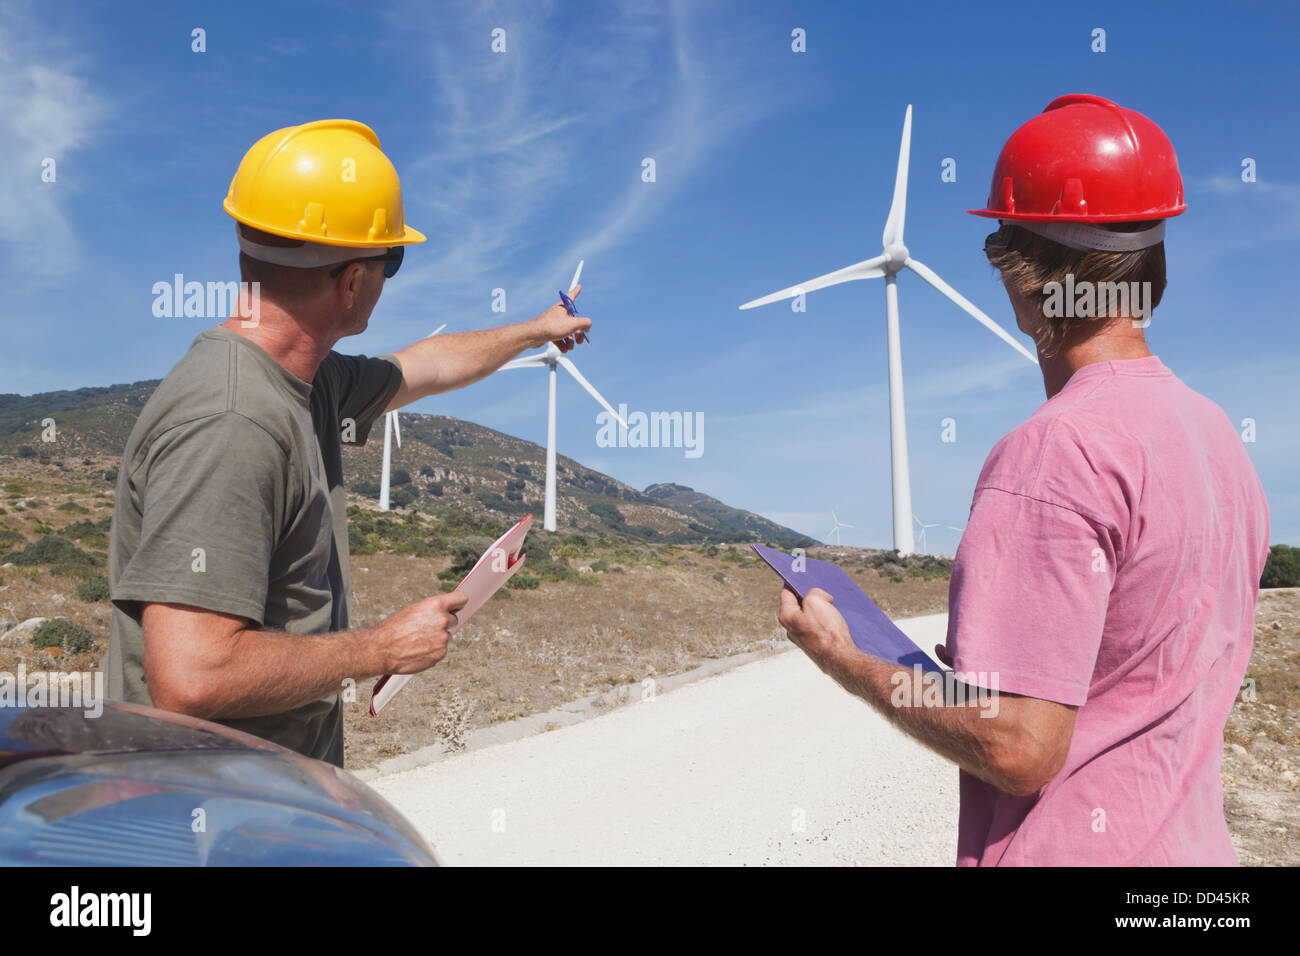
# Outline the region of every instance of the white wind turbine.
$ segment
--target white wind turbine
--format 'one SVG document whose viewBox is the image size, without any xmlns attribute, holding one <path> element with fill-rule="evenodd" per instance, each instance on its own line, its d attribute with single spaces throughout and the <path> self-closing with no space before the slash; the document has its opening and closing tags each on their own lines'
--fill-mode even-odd
<svg viewBox="0 0 1300 956">
<path fill-rule="evenodd" d="M 835 545 L 840 546 L 840 528 L 854 528 L 852 525 L 840 522 L 834 511 L 832 509 L 832 515 L 834 523 L 834 527 L 827 533 L 828 537 L 833 534 L 835 538 Z"/>
<path fill-rule="evenodd" d="M 562 354 L 554 343 L 550 343 L 539 353 L 514 360 L 503 365 L 502 369 L 545 367 L 549 369 L 546 471 L 545 481 L 544 530 L 552 532 L 556 531 L 556 406 L 557 366 L 561 366 L 599 403 L 618 421 L 626 428 L 627 423 L 610 404 L 578 370 L 572 361 Z M 583 265 L 581 260 L 570 284 L 570 291 L 577 286 Z"/>
<path fill-rule="evenodd" d="M 882 236 L 883 254 L 741 305 L 740 309 L 750 309 L 848 281 L 881 277 L 885 279 L 893 507 L 893 545 L 902 555 L 911 554 L 914 549 L 899 332 L 896 274 L 904 268 L 910 269 L 1036 365 L 1037 358 L 1005 330 L 949 285 L 931 269 L 911 256 L 903 241 L 911 130 L 912 108 L 910 104 L 906 111 L 892 202 Z"/>
<path fill-rule="evenodd" d="M 919 541 L 920 553 L 929 554 L 926 537 L 926 530 L 929 528 L 939 527 L 941 523 L 934 523 L 926 524 L 913 514 L 913 519 L 920 528 Z"/>
<path fill-rule="evenodd" d="M 394 437 L 399 450 L 401 445 L 398 411 L 394 410 L 385 414 L 385 427 L 383 457 L 381 476 L 379 506 L 383 510 L 390 510 L 390 484 L 392 444 Z M 436 336 L 446 327 L 446 322 L 428 336 Z"/>
</svg>

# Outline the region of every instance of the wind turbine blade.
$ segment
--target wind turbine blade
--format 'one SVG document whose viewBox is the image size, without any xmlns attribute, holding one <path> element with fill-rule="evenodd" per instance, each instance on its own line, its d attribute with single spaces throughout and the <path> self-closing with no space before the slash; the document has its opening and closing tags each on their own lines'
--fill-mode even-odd
<svg viewBox="0 0 1300 956">
<path fill-rule="evenodd" d="M 835 513 L 832 508 L 832 514 L 833 520 L 837 526 L 839 523 L 838 518 L 836 513 Z"/>
<path fill-rule="evenodd" d="M 989 317 L 949 285 L 931 269 L 910 256 L 904 265 L 913 271 L 1000 338 L 1010 345 L 1037 366 L 1038 358 L 1001 326 Z"/>
<path fill-rule="evenodd" d="M 960 532 L 964 531 L 964 527 L 944 526 L 948 529 Z"/>
<path fill-rule="evenodd" d="M 571 290 L 578 285 L 585 260 L 580 260 L 571 282 L 568 288 Z"/>
<path fill-rule="evenodd" d="M 392 412 L 392 422 L 394 431 L 394 435 L 397 447 L 400 449 L 401 445 L 400 426 L 400 420 L 397 412 Z"/>
<path fill-rule="evenodd" d="M 854 526 L 850 524 L 845 523 L 841 523 L 839 527 L 846 528 L 853 528 Z"/>
<path fill-rule="evenodd" d="M 619 414 L 577 369 L 573 362 L 566 357 L 561 356 L 557 360 L 592 397 L 596 399 L 611 415 L 625 427 L 629 427 L 627 423 Z"/>
<path fill-rule="evenodd" d="M 444 323 L 426 337 L 432 337 L 437 335 L 444 329 L 446 328 L 447 323 Z"/>
<path fill-rule="evenodd" d="M 757 307 L 848 281 L 880 277 L 886 274 L 883 265 L 886 260 L 883 255 L 844 268 L 787 288 L 758 299 L 743 304 L 738 308 L 745 310 Z"/>
<path fill-rule="evenodd" d="M 547 364 L 541 354 L 519 358 L 511 361 L 501 366 L 499 370 L 544 366 Z"/>
<path fill-rule="evenodd" d="M 890 210 L 882 237 L 882 244 L 887 248 L 894 243 L 903 241 L 906 199 L 910 153 L 912 107 L 910 103 L 906 111 L 896 177 L 896 181 Z"/>
</svg>

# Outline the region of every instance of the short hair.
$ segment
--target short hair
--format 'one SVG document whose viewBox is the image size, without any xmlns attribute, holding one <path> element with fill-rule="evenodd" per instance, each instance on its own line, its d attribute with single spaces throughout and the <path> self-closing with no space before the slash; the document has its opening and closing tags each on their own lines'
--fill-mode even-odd
<svg viewBox="0 0 1300 956">
<path fill-rule="evenodd" d="M 324 290 L 332 280 L 330 272 L 338 266 L 333 265 L 305 268 L 286 266 L 255 259 L 241 250 L 239 260 L 241 280 L 246 283 L 260 282 L 260 294 L 272 301 L 285 304 L 295 304 L 309 300 Z M 270 234 L 241 223 L 239 227 L 244 238 L 263 245 L 289 248 L 302 245 L 302 241 Z"/>
<path fill-rule="evenodd" d="M 1159 304 L 1167 283 L 1164 241 L 1141 250 L 1125 252 L 1074 249 L 1018 227 L 1012 222 L 1003 222 L 997 231 L 986 238 L 985 251 L 989 262 L 1001 272 L 1004 283 L 1030 302 L 1038 301 L 1041 315 L 1045 287 L 1053 282 L 1064 284 L 1068 275 L 1073 275 L 1073 283 L 1149 283 L 1151 310 Z M 1087 317 L 1044 316 L 1041 340 L 1037 343 L 1044 356 L 1054 355 L 1071 335 L 1090 326 L 1104 324 L 1111 316 Z M 1158 220 L 1107 224 L 1105 228 L 1121 232 L 1139 231 L 1156 225 Z"/>
</svg>

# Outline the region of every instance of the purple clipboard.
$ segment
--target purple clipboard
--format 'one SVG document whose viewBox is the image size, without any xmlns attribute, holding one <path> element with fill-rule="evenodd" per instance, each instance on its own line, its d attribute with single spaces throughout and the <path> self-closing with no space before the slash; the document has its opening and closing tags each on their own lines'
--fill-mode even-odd
<svg viewBox="0 0 1300 956">
<path fill-rule="evenodd" d="M 925 653 L 880 610 L 842 568 L 831 562 L 801 558 L 801 569 L 795 570 L 795 557 L 761 545 L 750 546 L 791 588 L 801 599 L 814 588 L 820 588 L 833 596 L 835 608 L 845 617 L 854 645 L 869 655 L 910 668 L 918 664 L 926 671 L 942 672 L 943 668 Z"/>
</svg>

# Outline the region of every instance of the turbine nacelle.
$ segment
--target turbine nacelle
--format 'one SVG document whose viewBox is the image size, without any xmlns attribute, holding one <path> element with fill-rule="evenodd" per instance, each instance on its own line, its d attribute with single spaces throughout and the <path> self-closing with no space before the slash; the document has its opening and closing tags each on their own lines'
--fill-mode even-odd
<svg viewBox="0 0 1300 956">
<path fill-rule="evenodd" d="M 887 274 L 894 274 L 904 268 L 910 257 L 908 248 L 900 240 L 885 246 L 883 253 L 884 261 L 881 266 Z"/>
<path fill-rule="evenodd" d="M 886 329 L 887 333 L 894 546 L 904 555 L 914 551 L 908 459 L 902 383 L 902 368 L 897 299 L 897 273 L 906 267 L 1030 361 L 1037 364 L 1038 360 L 1035 354 L 958 292 L 924 263 L 912 258 L 904 240 L 912 116 L 910 104 L 905 114 L 892 200 L 881 238 L 882 254 L 742 304 L 740 309 L 751 309 L 850 281 L 885 277 L 886 281 Z M 837 537 L 841 524 L 837 522 L 831 533 Z M 922 541 L 925 529 L 933 525 L 923 525 Z"/>
</svg>

